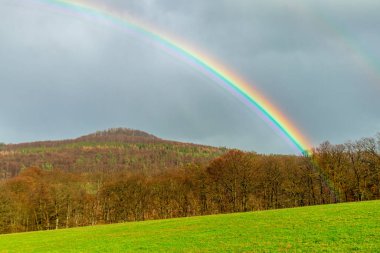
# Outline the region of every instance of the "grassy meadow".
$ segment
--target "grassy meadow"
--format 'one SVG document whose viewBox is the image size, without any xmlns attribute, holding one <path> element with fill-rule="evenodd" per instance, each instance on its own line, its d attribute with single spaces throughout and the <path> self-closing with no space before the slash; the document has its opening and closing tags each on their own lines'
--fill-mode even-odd
<svg viewBox="0 0 380 253">
<path fill-rule="evenodd" d="M 255 212 L 185 218 L 139 222 L 78 228 L 3 235 L 0 235 L 0 252 L 135 252 L 139 251 L 156 252 L 289 252 L 380 252 L 380 201 L 368 201 L 370 202 L 349 203 Z"/>
</svg>

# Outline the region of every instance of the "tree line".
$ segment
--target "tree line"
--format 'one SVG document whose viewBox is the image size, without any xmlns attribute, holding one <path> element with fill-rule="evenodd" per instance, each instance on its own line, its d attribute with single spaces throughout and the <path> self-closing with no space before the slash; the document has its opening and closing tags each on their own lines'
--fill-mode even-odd
<svg viewBox="0 0 380 253">
<path fill-rule="evenodd" d="M 380 134 L 373 138 L 364 138 L 358 141 L 335 145 L 325 142 L 313 150 L 309 156 L 267 155 L 231 150 L 207 163 L 190 162 L 179 167 L 149 173 L 145 171 L 125 171 L 108 169 L 92 171 L 82 171 L 39 168 L 35 167 L 27 168 L 16 176 L 3 180 L 0 184 L 0 232 L 5 233 L 65 228 L 101 224 L 213 214 L 252 211 L 351 201 L 380 199 Z"/>
</svg>

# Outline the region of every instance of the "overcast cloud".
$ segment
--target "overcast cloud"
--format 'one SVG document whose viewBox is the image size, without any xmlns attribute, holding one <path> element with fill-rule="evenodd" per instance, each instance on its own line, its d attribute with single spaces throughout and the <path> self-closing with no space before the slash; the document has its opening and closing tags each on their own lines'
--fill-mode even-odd
<svg viewBox="0 0 380 253">
<path fill-rule="evenodd" d="M 256 114 L 224 89 L 184 63 L 128 34 L 103 23 L 48 7 L 36 0 L 0 0 L 0 142 L 11 143 L 39 140 L 70 138 L 112 127 L 128 127 L 146 131 L 163 138 L 211 145 L 232 147 L 268 153 L 294 153 L 294 149 Z M 326 140 L 336 143 L 373 135 L 380 131 L 380 29 L 380 2 L 369 0 L 302 1 L 200 0 L 187 1 L 183 0 L 87 0 L 116 8 L 183 40 L 223 63 L 249 82 L 273 103 L 316 145 Z"/>
</svg>

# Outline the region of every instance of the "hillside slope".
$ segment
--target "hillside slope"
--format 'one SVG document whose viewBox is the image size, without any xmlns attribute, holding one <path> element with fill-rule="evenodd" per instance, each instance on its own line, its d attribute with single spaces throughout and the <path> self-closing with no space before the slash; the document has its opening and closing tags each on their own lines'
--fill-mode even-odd
<svg viewBox="0 0 380 253">
<path fill-rule="evenodd" d="M 166 252 L 213 252 L 250 251 L 271 252 L 275 251 L 330 252 L 380 252 L 380 201 L 339 204 L 247 213 L 243 213 L 153 221 L 139 222 L 51 231 L 25 233 L 4 235 L 0 235 L 0 252 L 135 252 L 140 251 L 155 252 L 159 251 Z"/>
<path fill-rule="evenodd" d="M 7 145 L 0 146 L 0 179 L 10 178 L 17 175 L 26 168 L 31 167 L 37 167 L 47 170 L 58 169 L 71 172 L 91 173 L 105 170 L 111 170 L 117 172 L 137 171 L 150 174 L 164 170 L 180 167 L 189 163 L 195 163 L 204 164 L 226 152 L 226 149 L 194 144 L 177 142 L 164 140 L 142 131 L 123 128 L 116 128 L 103 131 L 101 131 L 74 139 L 58 141 L 48 141 Z"/>
</svg>

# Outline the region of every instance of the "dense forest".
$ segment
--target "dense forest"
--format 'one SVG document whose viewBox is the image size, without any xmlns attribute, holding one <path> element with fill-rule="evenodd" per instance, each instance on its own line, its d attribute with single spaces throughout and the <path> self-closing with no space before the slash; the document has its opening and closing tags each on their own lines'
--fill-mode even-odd
<svg viewBox="0 0 380 253">
<path fill-rule="evenodd" d="M 1 173 L 0 194 L 0 232 L 4 233 L 64 228 L 100 224 L 105 224 L 130 221 L 261 210 L 352 201 L 380 199 L 380 133 L 376 137 L 335 145 L 326 142 L 312 150 L 310 156 L 276 155 L 265 155 L 249 152 L 167 141 L 140 131 L 125 129 L 112 129 L 72 140 L 11 145 L 1 145 L 0 150 L 0 169 Z"/>
</svg>

